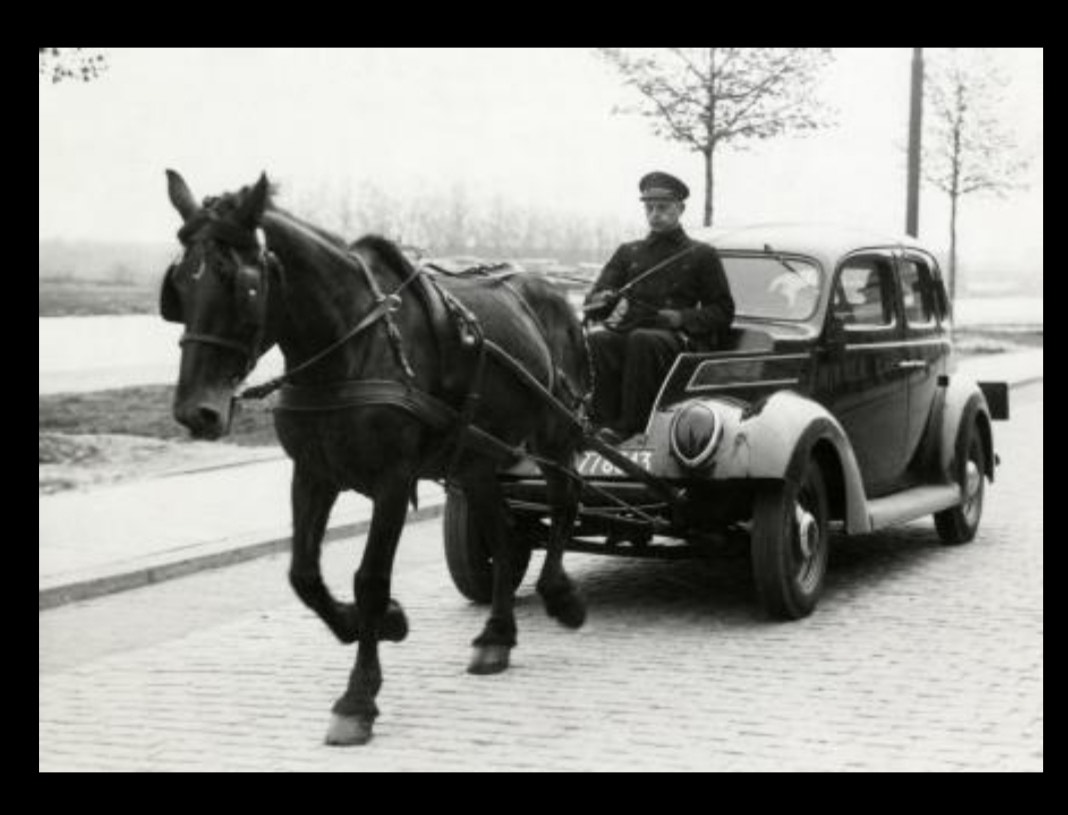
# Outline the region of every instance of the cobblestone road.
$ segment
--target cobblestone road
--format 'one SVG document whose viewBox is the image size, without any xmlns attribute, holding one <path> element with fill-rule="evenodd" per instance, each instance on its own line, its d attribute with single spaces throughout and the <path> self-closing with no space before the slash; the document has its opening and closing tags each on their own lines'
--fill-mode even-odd
<svg viewBox="0 0 1068 815">
<path fill-rule="evenodd" d="M 1014 392 L 1014 421 L 996 426 L 1003 465 L 990 491 L 980 538 L 957 549 L 940 546 L 930 521 L 862 539 L 836 541 L 825 598 L 813 617 L 793 624 L 770 624 L 758 614 L 744 555 L 725 555 L 711 563 L 629 561 L 571 554 L 568 564 L 589 600 L 589 623 L 579 632 L 565 631 L 546 617 L 527 577 L 518 604 L 520 639 L 510 672 L 493 678 L 465 674 L 469 641 L 481 628 L 484 612 L 459 598 L 444 572 L 439 520 L 409 527 L 403 541 L 394 587 L 413 624 L 407 643 L 383 646 L 385 682 L 375 740 L 365 748 L 336 749 L 322 746 L 330 704 L 343 687 L 355 649 L 336 645 L 325 630 L 289 593 L 285 558 L 274 557 L 39 614 L 39 770 L 710 770 L 1043 770 L 1043 460 L 1042 385 Z M 357 546 L 345 541 L 328 548 L 328 580 L 345 594 Z"/>
</svg>

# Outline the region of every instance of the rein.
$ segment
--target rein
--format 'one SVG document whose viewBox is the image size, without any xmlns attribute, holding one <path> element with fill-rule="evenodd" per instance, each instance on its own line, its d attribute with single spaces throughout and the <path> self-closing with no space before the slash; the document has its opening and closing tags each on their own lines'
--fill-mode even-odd
<svg viewBox="0 0 1068 815">
<path fill-rule="evenodd" d="M 416 269 L 390 294 L 384 295 L 370 271 L 357 253 L 353 252 L 349 256 L 354 259 L 366 278 L 375 301 L 375 306 L 349 331 L 339 339 L 324 349 L 285 373 L 266 382 L 245 389 L 237 398 L 242 399 L 262 399 L 289 382 L 295 375 L 311 367 L 383 319 L 387 322 L 390 339 L 401 363 L 409 377 L 414 378 L 414 374 L 400 343 L 400 336 L 392 317 L 402 304 L 400 293 L 414 282 L 420 273 Z M 236 347 L 238 343 L 230 343 Z"/>
</svg>

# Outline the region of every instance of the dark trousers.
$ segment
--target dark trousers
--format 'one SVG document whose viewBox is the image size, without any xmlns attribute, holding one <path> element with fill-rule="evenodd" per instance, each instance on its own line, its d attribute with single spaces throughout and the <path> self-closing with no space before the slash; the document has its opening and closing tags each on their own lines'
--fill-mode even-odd
<svg viewBox="0 0 1068 815">
<path fill-rule="evenodd" d="M 591 332 L 588 338 L 594 366 L 595 384 L 593 399 L 594 421 L 602 426 L 610 426 L 627 433 L 636 433 L 644 428 L 663 380 L 678 354 L 684 349 L 684 340 L 678 332 L 668 330 L 639 328 L 623 334 L 604 329 Z"/>
</svg>

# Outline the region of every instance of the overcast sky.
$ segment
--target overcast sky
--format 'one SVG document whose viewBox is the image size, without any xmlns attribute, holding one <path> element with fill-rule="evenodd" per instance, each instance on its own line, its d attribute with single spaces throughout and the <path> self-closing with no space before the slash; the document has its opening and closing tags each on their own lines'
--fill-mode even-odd
<svg viewBox="0 0 1068 815">
<path fill-rule="evenodd" d="M 93 83 L 39 81 L 39 208 L 41 237 L 171 241 L 178 222 L 165 194 L 164 168 L 181 170 L 197 197 L 250 184 L 262 169 L 284 185 L 280 203 L 300 214 L 301 197 L 371 181 L 401 196 L 464 185 L 472 196 L 501 195 L 512 202 L 625 220 L 641 228 L 636 179 L 651 168 L 667 170 L 685 178 L 695 192 L 684 223 L 697 227 L 701 215 L 701 156 L 653 136 L 641 118 L 613 115 L 613 106 L 632 100 L 613 69 L 586 49 L 350 49 L 346 50 L 106 49 L 110 69 Z M 744 152 L 724 151 L 717 157 L 717 224 L 809 219 L 853 222 L 901 232 L 904 224 L 904 172 L 911 48 L 895 49 L 836 49 L 837 60 L 826 72 L 820 95 L 839 109 L 837 129 L 759 143 Z M 963 260 L 977 265 L 1042 264 L 1042 106 L 1043 58 L 1041 49 L 1002 49 L 997 56 L 1012 78 L 1009 119 L 1034 157 L 1027 190 L 1003 199 L 966 198 L 960 224 Z M 921 237 L 939 249 L 948 243 L 948 207 L 942 195 L 926 187 L 921 205 Z"/>
</svg>

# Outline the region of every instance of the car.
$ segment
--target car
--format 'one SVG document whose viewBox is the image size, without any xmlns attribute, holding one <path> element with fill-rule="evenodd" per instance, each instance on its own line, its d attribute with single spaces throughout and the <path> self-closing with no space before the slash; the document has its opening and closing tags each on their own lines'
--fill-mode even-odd
<svg viewBox="0 0 1068 815">
<path fill-rule="evenodd" d="M 986 481 L 993 481 L 997 462 L 992 421 L 1009 417 L 1006 383 L 973 381 L 955 370 L 951 310 L 937 258 L 915 239 L 838 226 L 784 224 L 698 231 L 692 236 L 718 249 L 736 302 L 736 315 L 726 347 L 712 352 L 680 354 L 664 380 L 644 431 L 621 444 L 618 453 L 589 448 L 576 459 L 575 471 L 584 481 L 583 502 L 571 549 L 615 555 L 697 557 L 732 539 L 748 542 L 759 603 L 772 618 L 799 619 L 815 610 L 824 588 L 831 532 L 855 536 L 932 515 L 937 536 L 947 544 L 963 544 L 976 536 L 982 514 Z M 461 493 L 448 493 L 443 536 L 451 576 L 460 593 L 477 601 L 489 599 L 492 561 Z M 533 462 L 525 458 L 499 474 L 517 531 L 538 547 L 547 534 L 548 508 L 544 482 Z"/>
</svg>

